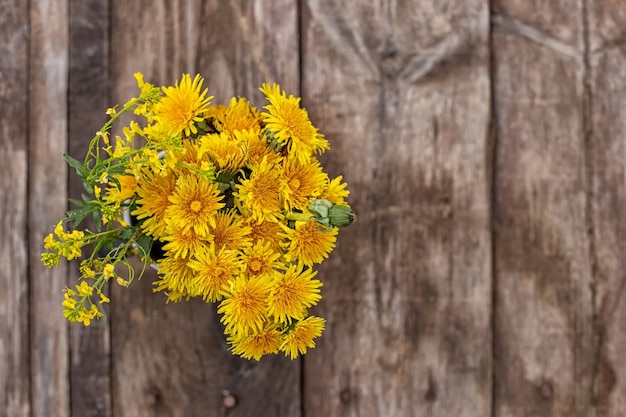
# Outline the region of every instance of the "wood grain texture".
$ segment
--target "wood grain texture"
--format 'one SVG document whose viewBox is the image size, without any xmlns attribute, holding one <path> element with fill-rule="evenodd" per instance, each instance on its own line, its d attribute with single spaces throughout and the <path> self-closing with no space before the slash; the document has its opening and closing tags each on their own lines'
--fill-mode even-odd
<svg viewBox="0 0 626 417">
<path fill-rule="evenodd" d="M 488 42 L 489 12 L 487 1 L 447 2 L 402 1 L 392 2 L 338 2 L 303 1 L 303 101 L 316 125 L 328 136 L 332 149 L 324 158 L 332 174 L 343 173 L 352 192 L 350 200 L 359 218 L 339 236 L 337 248 L 319 275 L 325 284 L 319 312 L 329 321 L 317 348 L 305 357 L 305 414 L 313 416 L 489 416 L 491 412 L 491 251 L 489 205 L 489 143 L 490 103 Z"/>
<path fill-rule="evenodd" d="M 0 85 L 0 193 L 0 266 L 0 350 L 0 417 L 29 417 L 31 408 L 29 401 L 30 379 L 29 356 L 30 348 L 28 328 L 29 324 L 28 273 L 28 236 L 27 232 L 28 198 L 28 125 L 26 116 L 28 105 L 28 52 L 29 16 L 26 2 L 0 0 Z"/>
<path fill-rule="evenodd" d="M 588 1 L 589 23 L 589 73 L 588 86 L 590 94 L 588 156 L 590 163 L 592 229 L 596 259 L 596 288 L 595 309 L 597 320 L 597 348 L 594 358 L 592 402 L 597 409 L 595 416 L 622 416 L 626 414 L 626 370 L 622 364 L 626 349 L 626 304 L 624 300 L 624 293 L 626 282 L 626 223 L 624 212 L 626 205 L 626 87 L 626 10 L 622 2 L 600 1 Z"/>
<path fill-rule="evenodd" d="M 587 106 L 584 85 L 585 74 L 583 8 L 581 4 L 564 1 L 543 2 L 538 12 L 539 2 L 499 1 L 494 2 L 493 57 L 494 103 L 496 134 L 494 215 L 495 231 L 495 412 L 497 416 L 592 416 L 591 395 L 594 345 L 592 256 L 588 228 L 587 166 L 584 110 Z"/>
<path fill-rule="evenodd" d="M 111 323 L 113 371 L 113 415 L 118 416 L 298 416 L 300 412 L 300 377 L 299 362 L 280 357 L 266 358 L 259 363 L 238 359 L 228 352 L 214 306 L 197 300 L 186 303 L 165 305 L 164 294 L 152 294 L 151 281 L 155 278 L 152 271 L 129 288 L 113 287 Z M 123 102 L 136 91 L 133 72 L 142 71 L 147 82 L 171 85 L 185 72 L 202 74 L 216 103 L 226 103 L 233 94 L 252 95 L 253 101 L 260 105 L 257 89 L 262 81 L 280 80 L 284 88 L 298 92 L 298 58 L 296 6 L 294 1 L 140 1 L 132 2 L 112 1 L 112 81 L 114 102 Z M 222 403 L 225 391 L 237 396 L 237 406 L 227 410 Z M 280 45 L 272 54 L 267 54 L 263 48 Z"/>
<path fill-rule="evenodd" d="M 79 160 L 83 161 L 89 142 L 94 134 L 106 121 L 105 109 L 110 106 L 109 65 L 108 57 L 109 47 L 109 2 L 101 0 L 69 0 L 69 37 L 68 144 L 68 153 Z M 72 415 L 76 417 L 110 417 L 112 412 L 111 393 L 110 322 L 106 319 L 93 321 L 88 328 L 76 323 L 70 326 L 71 344 L 70 370 Z M 84 190 L 81 182 L 70 169 L 69 182 L 69 194 L 71 198 L 80 199 Z M 78 263 L 72 263 L 69 267 L 68 273 L 71 285 L 76 284 L 79 276 Z M 95 230 L 92 220 L 82 226 Z"/>
<path fill-rule="evenodd" d="M 44 236 L 52 231 L 55 224 L 67 208 L 67 167 L 62 161 L 62 154 L 67 150 L 67 99 L 68 39 L 67 2 L 52 0 L 35 0 L 30 2 L 30 17 L 29 122 L 28 154 L 29 158 L 28 209 L 29 271 L 30 278 L 31 396 L 33 415 L 65 417 L 69 415 L 68 340 L 67 322 L 63 317 L 60 303 L 64 289 L 67 284 L 67 265 L 63 264 L 58 268 L 50 269 L 43 266 L 40 260 Z"/>
</svg>

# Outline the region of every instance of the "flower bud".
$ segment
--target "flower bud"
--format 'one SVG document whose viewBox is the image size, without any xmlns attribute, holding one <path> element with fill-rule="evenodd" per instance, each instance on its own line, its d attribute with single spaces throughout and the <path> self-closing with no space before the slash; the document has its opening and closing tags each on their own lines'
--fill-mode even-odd
<svg viewBox="0 0 626 417">
<path fill-rule="evenodd" d="M 354 213 L 349 205 L 338 205 L 324 199 L 318 199 L 309 204 L 308 210 L 319 223 L 327 227 L 345 227 L 351 224 L 355 217 Z"/>
<path fill-rule="evenodd" d="M 351 224 L 355 217 L 354 213 L 349 205 L 334 205 L 330 208 L 329 213 L 330 225 L 340 227 L 346 227 Z"/>
</svg>

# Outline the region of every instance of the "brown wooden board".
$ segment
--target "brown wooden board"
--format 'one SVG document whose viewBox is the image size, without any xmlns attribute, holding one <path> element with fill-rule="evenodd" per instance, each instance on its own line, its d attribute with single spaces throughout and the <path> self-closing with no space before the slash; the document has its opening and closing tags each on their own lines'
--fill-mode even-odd
<svg viewBox="0 0 626 417">
<path fill-rule="evenodd" d="M 68 337 L 67 321 L 62 316 L 63 290 L 67 284 L 67 265 L 63 262 L 59 268 L 47 269 L 40 261 L 44 236 L 51 232 L 55 224 L 67 208 L 67 167 L 62 161 L 62 154 L 67 150 L 67 96 L 68 40 L 67 2 L 52 0 L 35 0 L 30 2 L 30 33 L 28 131 L 28 227 L 30 294 L 30 329 L 31 395 L 32 415 L 65 417 L 69 416 Z"/>
<path fill-rule="evenodd" d="M 235 358 L 228 350 L 214 306 L 198 300 L 166 305 L 164 294 L 153 294 L 151 282 L 156 275 L 151 271 L 129 288 L 113 287 L 111 323 L 113 379 L 113 415 L 118 416 L 158 415 L 163 416 L 300 416 L 300 363 L 281 357 L 265 358 L 259 363 Z M 111 29 L 113 102 L 123 102 L 136 92 L 133 72 L 141 71 L 149 83 L 173 85 L 183 72 L 198 73 L 204 76 L 211 95 L 215 95 L 214 103 L 226 103 L 233 94 L 252 96 L 256 105 L 261 105 L 256 88 L 264 81 L 282 81 L 284 87 L 297 92 L 298 59 L 296 6 L 294 1 L 145 1 L 112 1 Z M 238 399 L 234 408 L 225 408 L 223 401 L 228 392 Z M 265 53 L 263 49 L 275 44 L 281 47 L 273 55 Z"/>
<path fill-rule="evenodd" d="M 588 1 L 589 29 L 588 60 L 589 68 L 587 81 L 589 104 L 586 116 L 588 120 L 587 132 L 590 188 L 591 192 L 590 209 L 591 231 L 593 237 L 596 286 L 595 311 L 597 322 L 597 349 L 593 358 L 593 380 L 592 403 L 596 408 L 596 416 L 622 416 L 626 414 L 626 369 L 623 365 L 623 359 L 626 352 L 626 306 L 624 295 L 626 280 L 626 78 L 626 5 L 620 2 Z"/>
<path fill-rule="evenodd" d="M 31 409 L 30 400 L 29 357 L 30 357 L 28 279 L 29 245 L 27 229 L 28 202 L 28 63 L 29 14 L 26 2 L 0 0 L 0 70 L 0 153 L 0 241 L 0 335 L 0 416 L 29 417 Z"/>
<path fill-rule="evenodd" d="M 593 294 L 592 264 L 588 226 L 588 198 L 586 175 L 586 145 L 584 111 L 588 105 L 585 98 L 584 11 L 581 2 L 557 1 L 515 1 L 499 0 L 493 3 L 493 72 L 496 139 L 494 199 L 495 245 L 495 416 L 592 416 L 591 388 L 594 353 Z"/>
<path fill-rule="evenodd" d="M 68 154 L 82 161 L 86 153 L 89 142 L 96 132 L 106 121 L 105 109 L 110 106 L 109 65 L 108 57 L 109 49 L 109 2 L 101 0 L 70 0 L 69 5 L 69 42 L 68 139 Z M 71 388 L 71 408 L 73 417 L 106 417 L 111 416 L 112 409 L 110 388 L 111 384 L 110 339 L 109 320 L 93 320 L 88 328 L 78 323 L 70 324 L 71 341 L 70 374 Z M 71 198 L 80 199 L 85 192 L 81 183 L 70 168 L 69 183 L 69 194 Z M 78 263 L 74 262 L 69 267 L 68 274 L 72 285 L 76 284 L 79 274 Z M 93 222 L 87 221 L 83 226 L 94 230 Z M 59 158 L 56 163 L 63 163 Z"/>
<path fill-rule="evenodd" d="M 329 320 L 317 348 L 305 357 L 305 416 L 491 416 L 491 267 L 489 150 L 490 100 L 488 33 L 489 13 L 487 1 L 455 2 L 400 1 L 396 2 L 337 2 L 309 1 L 303 3 L 303 100 L 314 122 L 329 139 L 332 148 L 325 159 L 333 175 L 343 173 L 352 193 L 350 200 L 359 218 L 339 236 L 337 248 L 319 274 L 325 284 L 319 313 Z"/>
</svg>

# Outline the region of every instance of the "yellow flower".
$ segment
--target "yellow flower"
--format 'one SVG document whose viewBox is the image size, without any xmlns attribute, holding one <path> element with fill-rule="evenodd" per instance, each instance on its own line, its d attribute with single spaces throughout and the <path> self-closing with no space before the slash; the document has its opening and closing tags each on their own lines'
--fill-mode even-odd
<svg viewBox="0 0 626 417">
<path fill-rule="evenodd" d="M 233 210 L 223 212 L 218 212 L 214 217 L 214 225 L 210 227 L 210 233 L 215 244 L 215 248 L 219 250 L 226 246 L 227 249 L 236 250 L 243 249 L 251 244 L 251 239 L 247 236 L 251 233 L 251 228 L 245 225 L 242 218 Z"/>
<path fill-rule="evenodd" d="M 168 296 L 171 301 L 177 301 L 183 296 L 190 296 L 197 295 L 193 293 L 192 282 L 196 272 L 188 266 L 189 258 L 175 257 L 170 254 L 166 253 L 164 257 L 157 261 L 159 279 L 153 283 L 155 292 L 165 290 Z M 170 293 L 177 294 L 179 297 L 175 299 L 170 298 Z"/>
<path fill-rule="evenodd" d="M 247 156 L 246 143 L 226 133 L 217 133 L 203 136 L 200 140 L 200 154 L 207 154 L 209 158 L 218 169 L 231 173 L 236 172 L 244 166 L 247 160 Z"/>
<path fill-rule="evenodd" d="M 81 284 L 76 286 L 78 293 L 81 297 L 86 296 L 91 296 L 93 292 L 93 288 L 88 285 L 84 280 L 80 283 Z"/>
<path fill-rule="evenodd" d="M 195 252 L 194 258 L 189 261 L 188 266 L 195 271 L 195 273 L 192 281 L 193 293 L 202 296 L 205 301 L 213 302 L 221 300 L 223 297 L 222 291 L 227 289 L 227 283 L 239 273 L 241 268 L 241 261 L 238 259 L 236 251 L 228 250 L 224 248 L 216 253 L 213 245 L 209 246 L 205 246 L 203 250 Z"/>
<path fill-rule="evenodd" d="M 312 160 L 305 164 L 301 164 L 298 159 L 290 158 L 283 163 L 284 169 L 283 175 L 286 181 L 285 196 L 285 208 L 288 210 L 294 210 L 305 211 L 308 203 L 319 195 L 326 184 L 327 177 L 318 161 Z"/>
<path fill-rule="evenodd" d="M 236 203 L 244 213 L 247 213 L 259 222 L 267 220 L 272 221 L 279 221 L 282 217 L 282 203 L 281 198 L 285 185 L 282 175 L 282 170 L 279 165 L 270 165 L 265 158 L 257 169 L 252 172 L 249 179 L 244 179 L 236 188 L 236 192 L 232 193 L 236 200 Z"/>
<path fill-rule="evenodd" d="M 287 97 L 285 92 L 280 90 L 279 84 L 263 84 L 260 90 L 264 93 L 270 104 L 264 107 L 267 111 L 264 115 L 263 120 L 268 128 L 274 135 L 279 144 L 286 146 L 289 153 L 305 164 L 314 153 L 322 153 L 330 147 L 327 141 L 313 125 L 309 119 L 307 111 L 300 107 L 300 99 L 291 95 Z"/>
<path fill-rule="evenodd" d="M 260 332 L 255 332 L 249 335 L 230 335 L 227 340 L 233 347 L 232 352 L 247 359 L 254 359 L 258 361 L 263 356 L 267 354 L 274 354 L 278 352 L 282 342 L 281 333 L 277 330 L 275 325 L 267 324 Z"/>
<path fill-rule="evenodd" d="M 343 178 L 342 176 L 338 176 L 331 181 L 327 183 L 327 184 L 322 192 L 319 197 L 321 199 L 325 199 L 333 203 L 340 205 L 345 204 L 345 199 L 350 193 L 345 182 L 342 182 Z"/>
<path fill-rule="evenodd" d="M 247 161 L 247 166 L 253 169 L 259 165 L 263 160 L 265 158 L 269 164 L 278 164 L 282 161 L 282 157 L 279 153 L 268 147 L 264 136 L 261 135 L 260 131 L 255 129 L 256 130 L 243 130 L 234 132 L 234 137 L 239 140 L 245 143 L 248 158 Z"/>
<path fill-rule="evenodd" d="M 195 232 L 194 229 L 184 230 L 183 228 L 170 224 L 166 230 L 168 232 L 163 236 L 163 240 L 169 242 L 163 246 L 163 250 L 167 251 L 171 256 L 187 258 L 190 255 L 202 250 L 207 239 L 202 237 Z"/>
<path fill-rule="evenodd" d="M 137 181 L 134 175 L 125 175 L 117 174 L 112 177 L 117 181 L 111 181 L 109 187 L 107 187 L 107 193 L 103 200 L 113 203 L 121 203 L 134 197 L 137 185 Z"/>
<path fill-rule="evenodd" d="M 184 132 L 186 136 L 197 133 L 197 129 L 194 123 L 202 121 L 202 115 L 209 107 L 209 103 L 213 96 L 205 97 L 209 89 L 202 90 L 203 79 L 200 75 L 196 75 L 192 81 L 189 74 L 184 74 L 179 84 L 178 81 L 175 87 L 161 87 L 165 95 L 156 108 L 157 118 L 161 123 L 170 127 L 173 135 Z"/>
<path fill-rule="evenodd" d="M 103 276 L 107 281 L 113 277 L 115 276 L 114 265 L 110 263 L 109 263 L 105 265 L 103 269 Z"/>
<path fill-rule="evenodd" d="M 271 276 L 262 276 L 249 280 L 241 275 L 229 282 L 229 289 L 224 292 L 225 299 L 219 304 L 218 313 L 223 315 L 221 322 L 225 324 L 227 333 L 234 335 L 243 335 L 262 330 L 265 324 L 268 320 L 266 316 L 266 300 L 272 285 L 272 280 Z"/>
<path fill-rule="evenodd" d="M 230 102 L 223 118 L 222 130 L 225 132 L 233 133 L 237 131 L 248 130 L 260 130 L 260 113 L 256 108 L 251 105 L 247 99 L 243 98 L 238 99 L 233 97 Z"/>
<path fill-rule="evenodd" d="M 262 240 L 270 244 L 272 251 L 277 252 L 281 252 L 280 245 L 282 240 L 280 236 L 282 229 L 279 223 L 268 221 L 259 222 L 255 219 L 251 217 L 245 218 L 245 224 L 249 226 L 251 229 L 249 236 L 254 244 Z"/>
<path fill-rule="evenodd" d="M 285 335 L 282 343 L 280 349 L 286 356 L 290 356 L 293 360 L 300 354 L 305 354 L 308 348 L 314 348 L 315 344 L 314 339 L 322 335 L 326 321 L 322 318 L 311 316 L 303 320 L 298 322 L 293 329 L 289 333 Z"/>
<path fill-rule="evenodd" d="M 313 221 L 307 221 L 303 222 L 295 222 L 295 230 L 282 225 L 285 234 L 280 235 L 289 241 L 284 245 L 287 251 L 285 257 L 288 263 L 298 259 L 308 266 L 321 262 L 328 257 L 329 253 L 334 249 L 338 228 L 334 227 L 329 230 L 323 230 L 317 222 Z"/>
<path fill-rule="evenodd" d="M 244 264 L 244 270 L 248 277 L 254 277 L 265 274 L 272 274 L 276 268 L 280 268 L 284 266 L 279 260 L 281 253 L 273 250 L 270 242 L 267 242 L 261 239 L 256 242 L 253 246 L 244 249 L 241 257 Z"/>
<path fill-rule="evenodd" d="M 209 182 L 203 178 L 193 175 L 184 175 L 178 178 L 175 191 L 169 198 L 171 204 L 166 210 L 166 215 L 168 218 L 168 222 L 180 228 L 185 232 L 190 229 L 194 229 L 194 232 L 201 236 L 205 237 L 209 235 L 209 225 L 215 226 L 215 213 L 225 205 L 221 202 L 222 197 L 219 193 L 217 184 Z"/>
<path fill-rule="evenodd" d="M 105 295 L 101 292 L 99 293 L 100 297 L 100 304 L 107 303 L 111 302 L 110 301 L 110 299 Z"/>
<path fill-rule="evenodd" d="M 316 276 L 317 272 L 309 268 L 305 269 L 303 264 L 291 264 L 285 272 L 274 272 L 274 284 L 268 298 L 268 313 L 274 317 L 274 321 L 283 324 L 291 324 L 292 319 L 299 320 L 303 319 L 308 308 L 317 304 L 321 298 L 320 291 L 322 284 L 318 279 L 312 279 Z"/>
<path fill-rule="evenodd" d="M 167 226 L 165 220 L 167 208 L 171 205 L 169 198 L 174 192 L 176 185 L 174 174 L 163 176 L 146 169 L 137 185 L 137 209 L 131 213 L 140 220 L 145 219 L 141 225 L 142 230 L 148 235 L 158 238 L 163 235 Z"/>
</svg>

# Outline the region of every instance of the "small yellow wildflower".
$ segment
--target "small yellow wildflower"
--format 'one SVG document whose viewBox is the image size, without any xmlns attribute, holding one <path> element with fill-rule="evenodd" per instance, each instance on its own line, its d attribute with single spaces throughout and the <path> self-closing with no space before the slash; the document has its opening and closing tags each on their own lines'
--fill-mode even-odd
<svg viewBox="0 0 626 417">
<path fill-rule="evenodd" d="M 263 114 L 263 120 L 269 130 L 273 133 L 280 144 L 286 146 L 289 153 L 305 164 L 314 153 L 322 153 L 329 148 L 329 144 L 313 125 L 309 119 L 307 111 L 300 107 L 300 99 L 291 95 L 287 97 L 285 92 L 281 90 L 279 84 L 264 84 L 260 89 L 265 95 L 270 104 L 264 107 L 268 112 Z"/>
<path fill-rule="evenodd" d="M 187 136 L 197 133 L 197 129 L 194 123 L 202 121 L 202 114 L 208 110 L 210 101 L 214 96 L 206 97 L 208 89 L 202 90 L 203 79 L 200 75 L 196 75 L 192 81 L 189 74 L 184 74 L 179 82 L 176 83 L 175 87 L 161 87 L 165 95 L 157 107 L 157 119 L 163 124 L 170 127 L 173 135 L 177 135 L 182 132 Z"/>
<path fill-rule="evenodd" d="M 308 268 L 304 269 L 304 264 L 291 264 L 285 272 L 274 272 L 274 282 L 268 298 L 268 313 L 273 316 L 275 322 L 285 324 L 291 324 L 292 319 L 300 320 L 305 317 L 307 309 L 315 305 L 321 299 L 320 290 L 322 284 L 318 279 L 313 279 L 318 272 Z"/>
<path fill-rule="evenodd" d="M 320 225 L 314 221 L 309 221 L 301 222 L 299 221 L 295 223 L 295 229 L 288 228 L 287 226 L 281 225 L 284 231 L 282 235 L 288 241 L 283 245 L 287 251 L 285 257 L 288 263 L 297 260 L 302 261 L 305 265 L 309 266 L 323 262 L 334 248 L 338 231 L 337 227 L 327 230 L 322 229 Z"/>
<path fill-rule="evenodd" d="M 176 188 L 174 192 L 169 198 L 171 204 L 166 210 L 166 214 L 169 222 L 185 231 L 193 228 L 195 233 L 201 236 L 205 237 L 209 235 L 209 226 L 215 226 L 215 213 L 225 205 L 221 201 L 223 197 L 220 195 L 217 184 L 208 182 L 204 178 L 193 175 L 185 175 L 178 178 Z"/>
<path fill-rule="evenodd" d="M 296 358 L 301 354 L 305 354 L 308 348 L 314 348 L 315 344 L 314 339 L 322 335 L 325 325 L 325 320 L 322 318 L 311 316 L 303 320 L 298 322 L 290 332 L 285 335 L 280 350 L 292 359 Z"/>
<path fill-rule="evenodd" d="M 221 321 L 225 324 L 227 333 L 235 335 L 244 335 L 250 332 L 257 332 L 263 329 L 265 323 L 269 321 L 266 315 L 266 300 L 272 287 L 272 278 L 268 275 L 255 278 L 249 280 L 241 275 L 230 281 L 230 288 L 224 292 L 225 299 L 219 304 L 218 313 L 223 314 Z"/>
<path fill-rule="evenodd" d="M 281 333 L 277 330 L 275 325 L 270 324 L 266 324 L 262 330 L 248 335 L 230 335 L 227 340 L 233 347 L 232 352 L 247 359 L 253 359 L 258 361 L 263 356 L 267 354 L 274 354 L 278 352 L 282 342 Z"/>
</svg>

